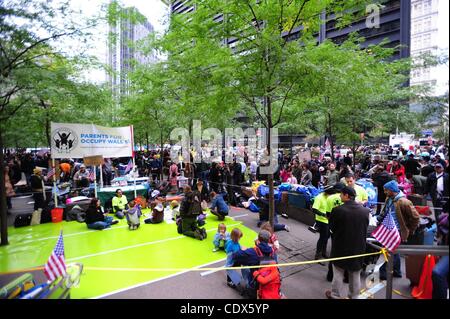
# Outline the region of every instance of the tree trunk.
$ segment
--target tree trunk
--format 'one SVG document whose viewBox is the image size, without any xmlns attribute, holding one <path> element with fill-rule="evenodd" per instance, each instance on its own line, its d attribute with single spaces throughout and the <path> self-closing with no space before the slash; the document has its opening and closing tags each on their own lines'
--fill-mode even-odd
<svg viewBox="0 0 450 319">
<path fill-rule="evenodd" d="M 51 144 L 50 127 L 50 122 L 51 124 L 50 118 L 48 106 L 45 104 L 44 100 L 41 99 L 40 102 L 45 111 L 45 130 L 48 148 L 50 149 L 51 148 Z"/>
<path fill-rule="evenodd" d="M 332 133 L 332 126 L 331 115 L 328 111 L 328 120 L 327 129 L 329 137 L 331 155 L 331 158 L 333 162 L 335 161 L 334 152 L 334 143 Z"/>
<path fill-rule="evenodd" d="M 273 229 L 274 226 L 274 214 L 275 210 L 274 195 L 274 175 L 272 172 L 268 174 L 269 197 L 269 222 Z M 267 111 L 267 120 L 268 125 L 266 145 L 268 153 L 269 159 L 270 161 L 271 157 L 271 131 L 272 127 L 271 106 L 271 100 L 269 96 L 265 96 L 264 99 L 266 103 Z"/>
<path fill-rule="evenodd" d="M 1 239 L 0 246 L 8 245 L 7 220 L 7 213 L 6 192 L 5 184 L 4 167 L 4 155 L 3 134 L 1 124 L 0 125 L 0 223 Z"/>
<path fill-rule="evenodd" d="M 163 133 L 161 128 L 160 130 L 160 181 L 164 180 L 163 179 Z"/>
</svg>

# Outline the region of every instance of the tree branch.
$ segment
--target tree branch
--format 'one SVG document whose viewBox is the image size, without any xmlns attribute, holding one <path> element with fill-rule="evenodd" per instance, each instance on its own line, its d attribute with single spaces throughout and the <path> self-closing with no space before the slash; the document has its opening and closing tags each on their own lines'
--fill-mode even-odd
<svg viewBox="0 0 450 319">
<path fill-rule="evenodd" d="M 281 107 L 280 110 L 277 121 L 275 122 L 274 126 L 278 125 L 280 122 L 282 114 L 283 109 L 289 93 L 293 87 L 295 83 L 292 83 L 290 87 L 288 89 L 283 99 L 283 102 Z"/>
<path fill-rule="evenodd" d="M 284 39 L 282 46 L 283 48 L 286 45 L 288 38 L 296 24 L 299 18 L 302 11 L 303 11 L 305 4 L 311 0 L 304 0 L 304 1 L 298 11 L 295 19 L 293 23 L 290 28 L 289 32 L 288 33 Z"/>
</svg>

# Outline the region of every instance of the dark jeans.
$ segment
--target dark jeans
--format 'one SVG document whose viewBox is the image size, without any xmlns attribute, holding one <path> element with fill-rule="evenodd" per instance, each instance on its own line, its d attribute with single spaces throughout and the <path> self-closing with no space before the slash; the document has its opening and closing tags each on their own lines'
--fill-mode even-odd
<svg viewBox="0 0 450 319">
<path fill-rule="evenodd" d="M 278 215 L 276 214 L 274 214 L 274 225 L 273 227 L 275 232 L 278 231 L 285 230 L 286 228 L 287 227 L 283 224 L 279 224 L 278 221 Z M 257 227 L 260 227 L 262 223 L 267 222 L 268 220 L 268 216 L 267 216 L 260 214 L 260 220 L 257 224 Z"/>
<path fill-rule="evenodd" d="M 45 202 L 44 201 L 44 197 L 42 192 L 36 192 L 32 194 L 35 202 L 34 205 L 34 210 L 41 208 L 43 209 L 44 207 Z"/>
<path fill-rule="evenodd" d="M 401 269 L 401 259 L 399 254 L 394 254 L 394 267 L 393 271 L 394 275 L 400 277 L 402 276 Z M 386 272 L 387 262 L 386 262 L 380 267 L 379 276 L 380 274 L 380 278 L 385 279 L 386 277 Z"/>
<path fill-rule="evenodd" d="M 6 197 L 7 204 L 7 208 L 10 209 L 12 209 L 12 204 L 11 197 Z"/>
<path fill-rule="evenodd" d="M 108 217 L 105 217 L 104 221 L 98 221 L 91 224 L 87 224 L 87 226 L 89 229 L 100 230 L 111 227 L 111 222 L 112 224 L 113 218 L 110 216 L 106 216 Z"/>
<path fill-rule="evenodd" d="M 316 255 L 320 255 L 320 254 L 324 257 L 326 256 L 327 246 L 328 240 L 330 236 L 329 227 L 330 226 L 326 223 L 320 222 L 321 221 L 316 221 L 316 226 L 317 226 L 319 230 L 320 236 L 317 242 L 316 251 Z"/>
<path fill-rule="evenodd" d="M 432 274 L 433 289 L 432 294 L 432 299 L 446 299 L 447 297 L 448 282 L 449 264 L 449 256 L 442 256 L 438 262 L 433 269 Z"/>
</svg>

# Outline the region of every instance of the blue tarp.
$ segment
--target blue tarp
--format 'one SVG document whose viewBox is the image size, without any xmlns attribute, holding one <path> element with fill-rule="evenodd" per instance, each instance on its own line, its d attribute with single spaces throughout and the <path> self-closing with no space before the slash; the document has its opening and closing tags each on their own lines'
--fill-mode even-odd
<svg viewBox="0 0 450 319">
<path fill-rule="evenodd" d="M 377 201 L 377 190 L 372 183 L 368 180 L 363 178 L 356 181 L 356 184 L 363 187 L 366 191 L 368 194 L 368 204 L 369 206 L 376 205 Z"/>
</svg>

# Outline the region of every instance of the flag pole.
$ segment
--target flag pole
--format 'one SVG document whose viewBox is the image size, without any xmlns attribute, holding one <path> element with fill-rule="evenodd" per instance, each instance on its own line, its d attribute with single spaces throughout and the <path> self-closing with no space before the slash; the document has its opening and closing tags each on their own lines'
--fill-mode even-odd
<svg viewBox="0 0 450 319">
<path fill-rule="evenodd" d="M 52 169 L 54 170 L 53 179 L 54 198 L 55 207 L 58 207 L 57 194 L 56 179 L 56 175 L 55 160 L 53 156 L 52 158 Z M 45 190 L 44 188 L 44 192 L 45 194 Z"/>
<path fill-rule="evenodd" d="M 133 165 L 132 174 L 134 182 L 134 198 L 137 198 L 136 181 L 136 176 L 134 175 L 135 169 L 135 159 L 133 155 Z M 134 156 L 134 153 L 133 154 Z"/>
<path fill-rule="evenodd" d="M 102 169 L 103 164 L 100 164 L 99 168 L 100 170 L 100 188 L 103 188 L 103 167 Z"/>
<path fill-rule="evenodd" d="M 135 160 L 134 143 L 134 129 L 133 125 L 130 126 L 131 136 L 131 146 L 133 166 L 132 171 L 132 176 L 134 175 L 135 165 Z M 136 177 L 133 177 L 134 181 L 134 198 L 138 197 L 137 196 L 136 185 Z"/>
<path fill-rule="evenodd" d="M 96 174 L 96 167 L 94 164 L 93 168 L 94 166 L 94 188 L 95 198 L 97 198 L 97 189 Z"/>
</svg>

